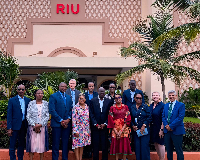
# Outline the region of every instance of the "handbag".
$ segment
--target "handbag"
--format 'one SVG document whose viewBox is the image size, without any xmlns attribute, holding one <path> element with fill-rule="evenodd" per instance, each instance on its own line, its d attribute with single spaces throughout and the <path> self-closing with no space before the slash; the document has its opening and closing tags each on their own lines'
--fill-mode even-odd
<svg viewBox="0 0 200 160">
<path fill-rule="evenodd" d="M 144 130 L 142 135 L 139 128 L 137 131 L 136 130 L 138 137 L 140 137 L 148 134 L 148 131 L 146 127 L 145 130 Z"/>
</svg>

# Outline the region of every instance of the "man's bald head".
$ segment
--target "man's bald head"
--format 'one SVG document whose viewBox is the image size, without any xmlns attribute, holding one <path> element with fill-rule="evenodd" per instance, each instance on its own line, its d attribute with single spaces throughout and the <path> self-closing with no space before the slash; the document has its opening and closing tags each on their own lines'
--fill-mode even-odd
<svg viewBox="0 0 200 160">
<path fill-rule="evenodd" d="M 98 90 L 99 98 L 101 98 L 102 99 L 105 95 L 105 89 L 102 87 L 101 86 Z"/>
<path fill-rule="evenodd" d="M 59 91 L 63 93 L 66 92 L 67 88 L 67 84 L 65 82 L 61 82 L 59 85 Z"/>
<path fill-rule="evenodd" d="M 18 95 L 23 98 L 25 93 L 25 86 L 22 84 L 20 84 L 17 88 Z"/>
</svg>

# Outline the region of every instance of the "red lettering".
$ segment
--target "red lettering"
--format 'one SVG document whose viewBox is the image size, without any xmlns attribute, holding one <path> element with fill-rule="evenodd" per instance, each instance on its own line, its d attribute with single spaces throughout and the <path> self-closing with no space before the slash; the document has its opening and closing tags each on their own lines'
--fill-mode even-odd
<svg viewBox="0 0 200 160">
<path fill-rule="evenodd" d="M 67 4 L 67 14 L 69 14 L 69 4 Z"/>
<path fill-rule="evenodd" d="M 71 10 L 73 14 L 78 14 L 79 12 L 79 4 L 77 4 L 77 11 L 75 13 L 74 9 L 74 5 L 72 3 L 71 5 Z"/>
<path fill-rule="evenodd" d="M 57 4 L 57 13 L 58 15 L 60 10 L 63 14 L 65 13 L 64 10 L 65 6 L 62 4 Z"/>
</svg>

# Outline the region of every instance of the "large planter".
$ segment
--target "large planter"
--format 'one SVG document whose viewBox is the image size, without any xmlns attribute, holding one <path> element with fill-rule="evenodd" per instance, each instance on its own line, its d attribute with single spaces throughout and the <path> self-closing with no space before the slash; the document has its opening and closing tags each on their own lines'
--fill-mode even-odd
<svg viewBox="0 0 200 160">
<path fill-rule="evenodd" d="M 184 154 L 185 160 L 200 160 L 200 152 L 184 152 Z M 9 154 L 9 150 L 7 149 L 0 149 L 0 160 L 8 160 L 10 159 Z M 51 151 L 49 151 L 45 153 L 45 155 L 44 160 L 51 160 L 52 158 L 52 156 Z M 159 160 L 158 156 L 156 152 L 151 152 L 150 155 L 152 160 Z M 75 157 L 74 152 L 70 151 L 69 154 L 69 159 L 71 160 L 75 160 Z M 133 155 L 129 156 L 128 155 L 128 159 L 132 160 L 136 160 L 134 152 Z M 24 160 L 29 160 L 29 156 L 28 153 L 25 153 L 24 158 Z M 39 154 L 34 154 L 34 160 L 39 160 Z M 109 154 L 109 160 L 115 160 L 115 156 L 110 156 Z M 59 160 L 62 160 L 62 153 L 60 150 L 60 153 Z M 174 153 L 174 158 L 172 159 L 176 160 L 177 158 L 175 151 Z M 101 151 L 100 153 L 100 160 L 101 158 Z M 119 158 L 122 158 L 122 156 L 120 155 L 121 157 Z M 93 158 L 89 159 L 92 160 L 92 159 Z M 168 159 L 166 158 L 165 158 L 166 160 Z M 86 158 L 85 160 L 87 160 Z"/>
</svg>

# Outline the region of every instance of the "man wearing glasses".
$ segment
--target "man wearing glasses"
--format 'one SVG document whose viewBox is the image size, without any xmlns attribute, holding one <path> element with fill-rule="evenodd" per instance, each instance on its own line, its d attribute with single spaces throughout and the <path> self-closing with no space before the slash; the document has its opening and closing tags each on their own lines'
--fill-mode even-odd
<svg viewBox="0 0 200 160">
<path fill-rule="evenodd" d="M 112 104 L 115 104 L 115 100 L 114 102 L 115 98 L 115 91 L 116 87 L 114 83 L 111 83 L 109 86 L 109 93 L 104 96 L 112 101 Z"/>
<path fill-rule="evenodd" d="M 130 89 L 125 90 L 123 94 L 122 101 L 122 103 L 128 106 L 130 111 L 132 105 L 136 103 L 134 97 L 135 94 L 140 93 L 142 94 L 142 103 L 145 103 L 143 93 L 142 91 L 136 88 L 136 81 L 134 80 L 130 80 L 129 84 L 130 88 Z"/>
<path fill-rule="evenodd" d="M 24 96 L 25 92 L 25 86 L 23 85 L 19 85 L 17 88 L 18 95 L 10 99 L 9 98 L 7 113 L 7 126 L 8 132 L 7 130 L 8 135 L 10 138 L 10 143 L 9 150 L 10 160 L 16 160 L 15 149 L 15 147 L 18 140 L 18 150 L 17 152 L 18 160 L 23 160 L 25 144 L 25 140 L 28 123 L 27 122 L 26 117 L 28 105 L 31 100 L 28 98 Z"/>
</svg>

